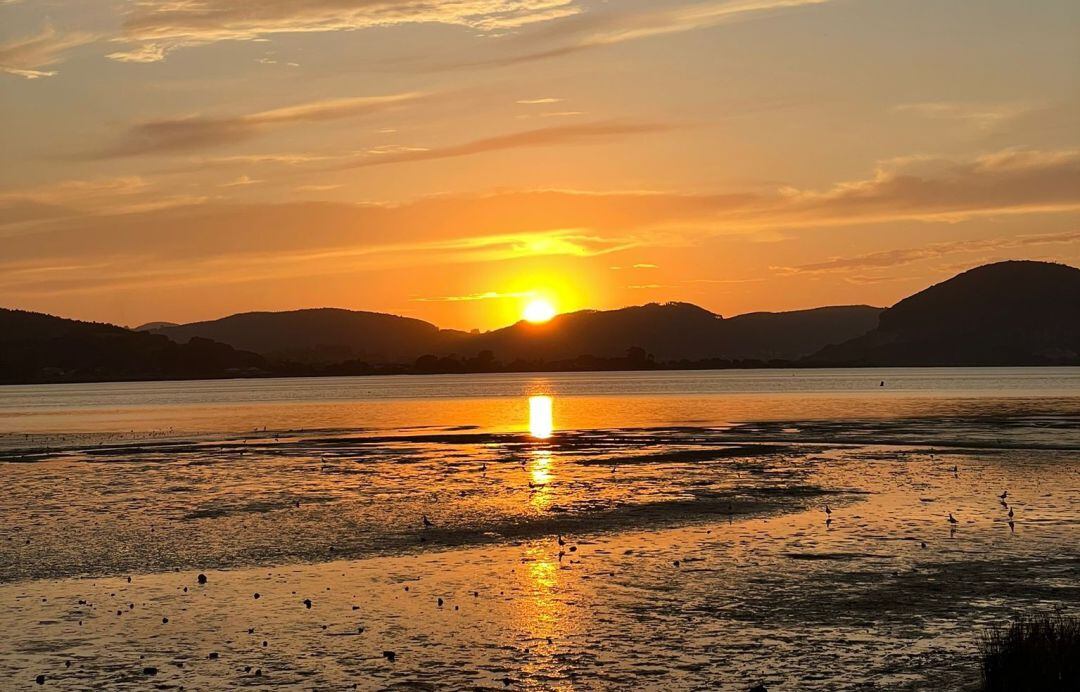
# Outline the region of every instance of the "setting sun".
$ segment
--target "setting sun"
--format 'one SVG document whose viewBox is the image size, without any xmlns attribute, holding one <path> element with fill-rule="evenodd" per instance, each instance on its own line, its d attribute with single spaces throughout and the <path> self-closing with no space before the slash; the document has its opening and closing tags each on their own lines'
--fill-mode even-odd
<svg viewBox="0 0 1080 692">
<path fill-rule="evenodd" d="M 523 318 L 528 321 L 534 323 L 541 323 L 546 322 L 553 318 L 556 314 L 556 309 L 550 301 L 542 298 L 531 300 L 525 307 L 523 313 Z"/>
</svg>

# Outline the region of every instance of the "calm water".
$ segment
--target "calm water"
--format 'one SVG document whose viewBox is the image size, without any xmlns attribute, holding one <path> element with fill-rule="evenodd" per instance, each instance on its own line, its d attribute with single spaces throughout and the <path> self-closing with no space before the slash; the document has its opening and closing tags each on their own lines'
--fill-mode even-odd
<svg viewBox="0 0 1080 692">
<path fill-rule="evenodd" d="M 745 689 L 764 681 L 772 690 L 968 689 L 975 678 L 977 632 L 1022 613 L 1080 610 L 1080 368 L 679 372 L 255 380 L 0 387 L 0 662 L 0 689 L 23 689 L 41 673 L 61 689 L 144 689 L 150 684 L 195 689 L 558 689 Z"/>
<path fill-rule="evenodd" d="M 929 369 L 865 369 L 580 373 L 534 375 L 514 374 L 193 381 L 16 386 L 0 387 L 0 433 L 99 433 L 169 431 L 180 434 L 243 432 L 253 430 L 371 429 L 382 430 L 464 426 L 497 431 L 529 430 L 529 396 L 551 396 L 553 424 L 557 430 L 672 425 L 714 425 L 752 420 L 839 419 L 976 414 L 1080 408 L 1080 368 L 933 368 Z"/>
</svg>

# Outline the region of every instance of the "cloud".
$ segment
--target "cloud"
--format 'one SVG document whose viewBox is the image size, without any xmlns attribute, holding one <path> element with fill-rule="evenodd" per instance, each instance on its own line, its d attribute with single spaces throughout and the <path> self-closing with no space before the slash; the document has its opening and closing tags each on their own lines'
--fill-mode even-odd
<svg viewBox="0 0 1080 692">
<path fill-rule="evenodd" d="M 763 210 L 763 216 L 795 225 L 862 223 L 898 220 L 962 220 L 979 216 L 1080 210 L 1080 150 L 1047 151 L 1011 149 L 964 160 L 919 156 L 884 161 L 870 179 L 842 183 L 824 191 L 782 190 L 782 200 Z"/>
<path fill-rule="evenodd" d="M 124 214 L 199 203 L 206 199 L 200 195 L 170 193 L 162 194 L 162 190 L 140 175 L 85 180 L 72 180 L 0 191 L 0 229 L 9 226 L 67 218 L 82 219 L 90 216 Z"/>
<path fill-rule="evenodd" d="M 6 203 L 13 217 L 42 214 L 35 231 L 6 238 L 0 266 L 0 289 L 15 296 L 47 291 L 101 290 L 127 282 L 149 287 L 156 282 L 236 282 L 367 271 L 372 269 L 502 261 L 542 256 L 593 257 L 633 248 L 665 246 L 691 247 L 706 237 L 739 233 L 749 240 L 783 231 L 904 221 L 943 222 L 994 215 L 1080 211 L 1080 152 L 1008 150 L 965 160 L 914 157 L 886 162 L 866 180 L 845 182 L 822 191 L 792 190 L 730 194 L 684 194 L 652 191 L 582 192 L 559 190 L 507 191 L 484 195 L 448 195 L 423 198 L 400 204 L 355 204 L 316 202 L 237 204 L 217 201 L 147 210 L 163 191 L 141 179 L 67 183 L 47 189 L 0 191 L 0 208 Z M 1079 242 L 1077 232 L 956 241 L 777 269 L 789 273 L 847 272 L 854 276 L 876 276 L 881 269 L 952 254 L 1057 246 Z M 14 270 L 27 266 L 83 267 L 106 264 L 110 269 L 56 271 L 32 281 Z M 48 216 L 57 206 L 67 210 L 62 218 Z"/>
<path fill-rule="evenodd" d="M 832 0 L 723 0 L 708 2 L 682 3 L 672 7 L 634 11 L 609 10 L 576 14 L 551 23 L 515 38 L 515 45 L 534 45 L 538 48 L 521 50 L 497 58 L 455 65 L 450 67 L 471 67 L 509 65 L 554 57 L 634 40 L 695 30 L 767 16 L 780 12 L 808 6 L 826 4 Z"/>
<path fill-rule="evenodd" d="M 953 121 L 967 124 L 977 130 L 985 133 L 995 130 L 1013 120 L 1030 113 L 1034 110 L 1031 105 L 1020 103 L 994 104 L 979 104 L 952 102 L 922 102 L 897 105 L 894 109 L 898 112 L 910 113 L 930 119 Z"/>
<path fill-rule="evenodd" d="M 1080 244 L 1080 231 L 1069 231 L 1060 233 L 1015 235 L 983 239 L 962 240 L 932 244 L 921 247 L 894 249 L 846 257 L 837 257 L 825 261 L 789 267 L 773 267 L 785 274 L 818 274 L 873 269 L 882 269 L 915 263 L 920 261 L 937 259 L 950 255 L 964 253 L 989 252 L 1048 245 Z M 874 280 L 885 280 L 874 275 Z M 866 276 L 860 278 L 865 281 Z"/>
<path fill-rule="evenodd" d="M 231 117 L 194 116 L 146 121 L 132 126 L 113 144 L 89 158 L 113 158 L 196 150 L 247 140 L 273 129 L 295 124 L 321 122 L 381 113 L 427 98 L 427 94 L 413 92 L 387 95 L 340 98 L 306 103 Z"/>
<path fill-rule="evenodd" d="M 81 32 L 59 33 L 47 23 L 37 35 L 0 43 L 0 72 L 31 79 L 54 76 L 57 71 L 42 69 L 62 62 L 67 51 L 95 40 L 93 35 Z"/>
<path fill-rule="evenodd" d="M 201 0 L 197 2 L 177 2 L 173 0 L 141 0 L 133 4 L 123 21 L 121 36 L 115 40 L 126 46 L 108 56 L 121 61 L 151 62 L 161 60 L 172 50 L 222 41 L 250 41 L 284 33 L 347 31 L 374 27 L 421 23 L 436 23 L 459 26 L 485 32 L 503 31 L 573 15 L 580 11 L 575 0 L 373 0 L 307 0 L 300 2 L 285 0 Z"/>
<path fill-rule="evenodd" d="M 505 292 L 490 291 L 486 292 L 457 296 L 445 296 L 412 298 L 412 302 L 468 302 L 488 300 L 509 299 L 516 299 L 530 297 L 537 295 L 535 291 L 516 292 Z"/>
<path fill-rule="evenodd" d="M 504 150 L 545 146 L 573 145 L 622 136 L 653 133 L 669 130 L 674 126 L 657 123 L 644 123 L 608 121 L 574 125 L 541 128 L 469 141 L 459 144 L 433 148 L 412 148 L 405 150 L 366 156 L 336 165 L 334 169 L 349 169 L 461 157 Z"/>
</svg>

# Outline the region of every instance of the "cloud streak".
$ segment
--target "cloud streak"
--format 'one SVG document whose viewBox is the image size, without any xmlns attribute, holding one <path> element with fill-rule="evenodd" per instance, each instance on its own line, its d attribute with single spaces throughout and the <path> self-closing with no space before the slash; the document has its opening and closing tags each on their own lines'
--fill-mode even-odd
<svg viewBox="0 0 1080 692">
<path fill-rule="evenodd" d="M 575 0 L 374 0 L 203 0 L 197 2 L 176 2 L 172 0 L 141 0 L 133 5 L 123 22 L 121 36 L 115 39 L 125 46 L 108 57 L 121 61 L 150 62 L 161 60 L 170 52 L 179 48 L 224 41 L 250 41 L 277 34 L 344 31 L 405 24 L 436 23 L 464 27 L 485 32 L 508 30 L 570 16 L 580 11 Z"/>
<path fill-rule="evenodd" d="M 245 204 L 207 203 L 132 213 L 107 213 L 111 205 L 143 204 L 145 181 L 120 179 L 93 184 L 70 183 L 50 189 L 0 192 L 0 204 L 16 217 L 35 211 L 25 205 L 67 209 L 65 218 L 42 219 L 37 232 L 6 237 L 0 271 L 6 292 L 77 291 L 126 279 L 150 286 L 155 279 L 230 282 L 365 271 L 379 268 L 502 261 L 541 256 L 591 257 L 634 248 L 692 244 L 712 235 L 743 234 L 749 239 L 784 230 L 906 221 L 942 222 L 996 215 L 1080 211 L 1080 151 L 1005 150 L 964 161 L 922 157 L 886 162 L 868 179 L 842 183 L 822 191 L 790 190 L 766 193 L 696 195 L 659 192 L 596 193 L 550 190 L 431 197 L 396 205 L 316 203 Z M 955 254 L 1080 243 L 1080 232 L 957 241 L 775 269 L 783 273 L 863 272 Z M 14 270 L 23 266 L 96 267 L 104 263 L 115 268 L 106 272 L 71 269 L 24 281 Z"/>
<path fill-rule="evenodd" d="M 29 79 L 33 79 L 54 76 L 57 71 L 42 69 L 61 63 L 65 58 L 68 51 L 94 41 L 95 37 L 91 34 L 80 32 L 60 33 L 47 23 L 38 34 L 31 36 L 0 43 L 0 72 Z"/>
<path fill-rule="evenodd" d="M 417 102 L 431 95 L 414 92 L 387 95 L 352 97 L 323 100 L 230 117 L 194 116 L 153 120 L 134 124 L 112 145 L 87 157 L 101 159 L 183 152 L 204 149 L 250 139 L 274 129 L 297 124 L 323 122 L 382 113 Z"/>
<path fill-rule="evenodd" d="M 832 0 L 724 0 L 720 1 L 685 3 L 670 7 L 631 12 L 614 10 L 576 14 L 541 27 L 514 39 L 516 45 L 534 45 L 538 48 L 521 50 L 500 57 L 455 65 L 450 67 L 474 67 L 510 65 L 555 57 L 636 40 L 690 31 L 769 16 L 782 12 L 809 6 L 826 4 Z"/>
<path fill-rule="evenodd" d="M 511 299 L 516 299 L 535 296 L 536 291 L 514 292 L 507 292 L 487 291 L 487 292 L 456 296 L 447 296 L 425 297 L 412 298 L 412 302 L 471 302 L 488 300 Z"/>
<path fill-rule="evenodd" d="M 946 242 L 911 248 L 893 249 L 847 257 L 837 257 L 825 261 L 789 267 L 773 267 L 784 274 L 812 274 L 843 273 L 860 270 L 889 268 L 929 260 L 933 260 L 954 254 L 999 251 L 1050 245 L 1080 244 L 1080 230 L 1048 234 L 1033 234 Z"/>
<path fill-rule="evenodd" d="M 369 154 L 363 157 L 335 165 L 333 170 L 360 168 L 471 156 L 505 150 L 551 146 L 578 145 L 612 138 L 661 132 L 673 129 L 672 125 L 657 123 L 644 123 L 610 121 L 542 128 L 478 139 L 458 144 L 432 148 L 415 148 L 387 153 Z"/>
</svg>

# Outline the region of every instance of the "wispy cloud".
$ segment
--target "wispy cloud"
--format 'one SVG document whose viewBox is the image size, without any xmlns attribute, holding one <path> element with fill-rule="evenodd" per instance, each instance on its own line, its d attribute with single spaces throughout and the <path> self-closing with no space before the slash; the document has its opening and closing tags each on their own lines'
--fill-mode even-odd
<svg viewBox="0 0 1080 692">
<path fill-rule="evenodd" d="M 784 274 L 817 274 L 891 268 L 927 260 L 934 260 L 954 254 L 998 251 L 1049 245 L 1080 244 L 1080 230 L 1059 233 L 1014 235 L 982 239 L 962 240 L 938 243 L 917 247 L 893 249 L 844 257 L 836 257 L 825 261 L 788 267 L 773 267 Z M 876 275 L 874 280 L 884 280 Z M 865 279 L 867 275 L 856 275 Z"/>
<path fill-rule="evenodd" d="M 1022 103 L 986 104 L 951 102 L 921 102 L 917 103 L 900 104 L 894 108 L 897 112 L 910 113 L 926 118 L 966 123 L 976 130 L 985 133 L 996 129 L 1012 120 L 1031 112 L 1033 109 L 1031 105 Z"/>
<path fill-rule="evenodd" d="M 556 57 L 590 49 L 658 36 L 679 33 L 768 16 L 776 13 L 808 6 L 825 4 L 832 0 L 714 0 L 705 2 L 682 3 L 658 9 L 631 10 L 613 9 L 576 14 L 540 27 L 513 39 L 514 50 L 500 57 L 460 64 L 450 67 L 469 67 L 507 65 Z"/>
<path fill-rule="evenodd" d="M 295 124 L 321 122 L 381 113 L 416 102 L 430 95 L 413 92 L 386 95 L 339 98 L 306 103 L 236 116 L 194 116 L 153 120 L 134 124 L 112 145 L 91 155 L 90 158 L 112 158 L 197 150 L 249 139 L 270 130 Z"/>
<path fill-rule="evenodd" d="M 532 297 L 536 295 L 536 291 L 514 292 L 505 292 L 490 291 L 486 292 L 455 296 L 418 297 L 410 299 L 414 302 L 467 302 L 504 299 L 517 299 L 521 298 Z"/>
<path fill-rule="evenodd" d="M 645 123 L 610 121 L 542 128 L 478 139 L 458 144 L 431 148 L 412 148 L 407 150 L 375 155 L 368 155 L 336 165 L 334 169 L 359 168 L 469 156 L 496 151 L 525 148 L 584 144 L 611 138 L 660 132 L 672 129 L 673 125 L 658 123 Z"/>
<path fill-rule="evenodd" d="M 96 39 L 92 34 L 80 32 L 60 33 L 47 23 L 38 34 L 31 36 L 0 43 L 0 72 L 29 79 L 54 76 L 57 71 L 44 69 L 60 63 L 64 60 L 68 51 L 79 46 L 92 42 Z"/>
<path fill-rule="evenodd" d="M 206 196 L 174 192 L 164 193 L 148 180 L 139 175 L 81 180 L 67 180 L 54 183 L 4 190 L 0 190 L 0 226 L 48 221 L 64 218 L 82 218 L 90 216 L 136 213 L 204 202 Z"/>
<path fill-rule="evenodd" d="M 1080 210 L 1080 150 L 1045 151 L 1021 149 L 1010 149 L 963 160 L 924 156 L 907 157 L 883 162 L 870 179 L 841 183 L 825 191 L 782 190 L 782 199 L 763 211 L 765 217 L 780 218 L 793 225 L 860 223 L 896 220 L 962 220 L 979 216 Z"/>
<path fill-rule="evenodd" d="M 286 33 L 344 31 L 374 27 L 418 23 L 437 23 L 460 26 L 486 32 L 501 31 L 570 16 L 580 11 L 575 0 L 409 0 L 306 0 L 300 3 L 277 0 L 201 0 L 197 2 L 177 2 L 173 0 L 141 0 L 133 4 L 123 22 L 121 36 L 115 40 L 125 46 L 109 56 L 116 60 L 146 62 L 161 60 L 172 50 L 222 41 L 248 41 Z"/>
<path fill-rule="evenodd" d="M 697 195 L 642 191 L 599 193 L 550 190 L 430 197 L 395 205 L 314 203 L 250 204 L 207 203 L 131 213 L 131 208 L 159 199 L 142 193 L 146 181 L 135 179 L 0 192 L 0 218 L 6 203 L 10 216 L 67 209 L 65 217 L 46 222 L 37 232 L 6 238 L 0 276 L 15 265 L 97 266 L 106 261 L 116 266 L 109 272 L 74 270 L 49 275 L 49 285 L 21 283 L 13 276 L 0 281 L 10 291 L 77 290 L 127 278 L 136 264 L 146 286 L 155 280 L 212 280 L 211 270 L 232 281 L 355 272 L 378 268 L 503 261 L 541 256 L 594 257 L 634 248 L 691 244 L 709 236 L 738 233 L 749 239 L 776 232 L 913 220 L 938 223 L 985 216 L 1080 211 L 1080 152 L 1009 150 L 964 160 L 917 157 L 885 163 L 867 180 L 846 182 L 821 191 L 790 190 L 736 194 Z M 1079 231 L 951 241 L 775 269 L 787 273 L 831 273 L 876 280 L 891 267 L 955 255 L 1080 244 Z M 704 277 L 693 283 L 734 282 Z"/>
</svg>

